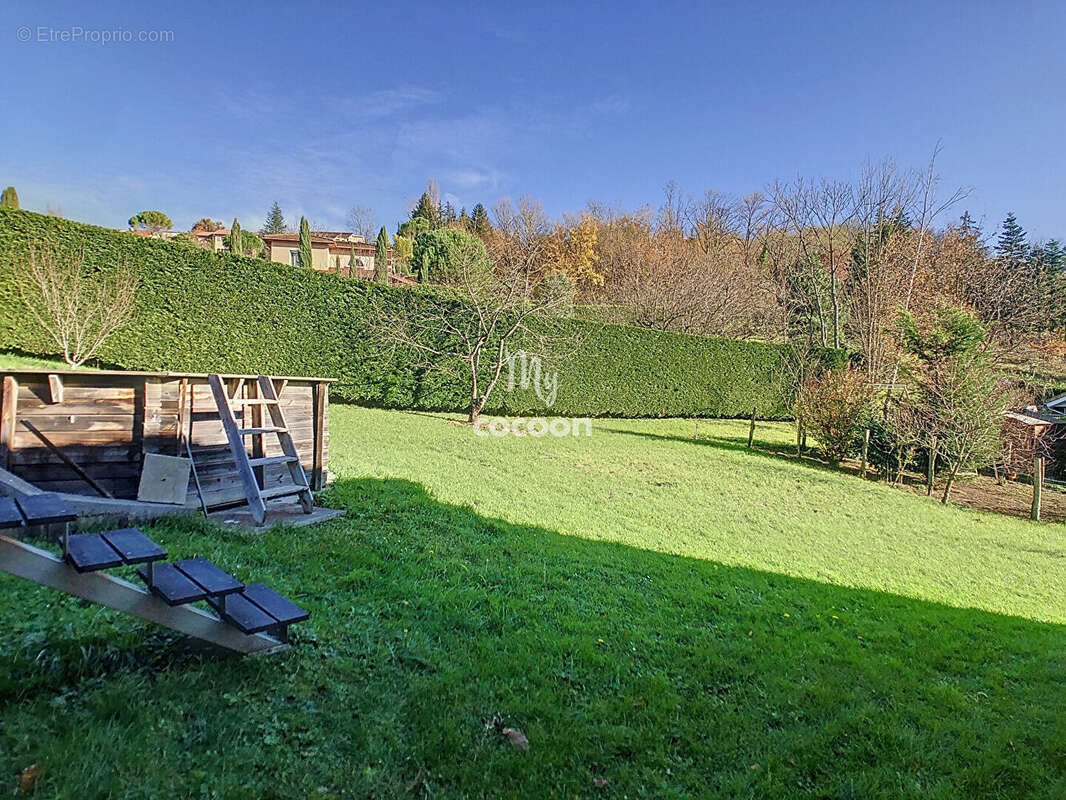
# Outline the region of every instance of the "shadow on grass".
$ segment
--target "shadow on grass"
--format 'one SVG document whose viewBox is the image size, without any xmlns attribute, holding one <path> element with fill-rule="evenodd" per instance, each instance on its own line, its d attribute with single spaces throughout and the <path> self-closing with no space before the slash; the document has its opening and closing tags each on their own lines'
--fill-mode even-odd
<svg viewBox="0 0 1066 800">
<path fill-rule="evenodd" d="M 606 433 L 703 446 L 730 452 L 739 452 L 759 457 L 795 464 L 830 473 L 851 473 L 854 471 L 843 468 L 831 466 L 809 454 L 797 455 L 794 447 L 755 438 L 751 449 L 747 445 L 747 435 L 740 438 L 700 435 L 690 437 L 601 427 L 597 429 L 597 433 Z"/>
<path fill-rule="evenodd" d="M 1066 629 L 1059 626 L 588 540 L 481 516 L 470 508 L 442 503 L 408 480 L 340 480 L 322 498 L 350 515 L 311 529 L 279 529 L 256 536 L 231 537 L 200 521 L 168 520 L 155 525 L 151 535 L 174 553 L 204 555 L 248 580 L 263 580 L 313 612 L 293 651 L 278 658 L 234 660 L 184 656 L 162 664 L 151 625 L 69 602 L 30 584 L 0 583 L 0 773 L 36 762 L 53 767 L 48 788 L 56 796 L 184 793 L 192 772 L 215 794 L 259 792 L 259 796 L 588 795 L 598 779 L 618 795 L 683 796 L 1061 796 L 1066 772 L 1063 684 L 1066 679 Z M 72 672 L 55 664 L 116 641 L 120 652 Z M 499 732 L 507 725 L 521 728 L 531 743 L 528 753 L 516 751 Z M 104 748 L 91 732 L 117 726 L 124 735 Z M 27 629 L 25 611 L 31 608 L 40 630 Z"/>
</svg>

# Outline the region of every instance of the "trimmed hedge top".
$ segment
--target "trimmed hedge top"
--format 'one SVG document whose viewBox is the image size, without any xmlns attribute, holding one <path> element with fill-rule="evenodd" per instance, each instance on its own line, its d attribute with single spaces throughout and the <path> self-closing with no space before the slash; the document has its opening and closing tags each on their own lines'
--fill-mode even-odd
<svg viewBox="0 0 1066 800">
<path fill-rule="evenodd" d="M 130 323 L 105 344 L 99 359 L 127 369 L 279 374 L 337 377 L 333 398 L 373 406 L 450 411 L 465 411 L 468 397 L 462 381 L 418 368 L 400 352 L 386 356 L 373 340 L 368 323 L 373 304 L 397 302 L 397 292 L 415 292 L 418 303 L 456 302 L 418 287 L 389 287 L 254 259 L 214 253 L 28 212 L 0 208 L 0 347 L 47 354 L 55 351 L 22 306 L 14 281 L 14 265 L 27 259 L 30 246 L 84 254 L 86 268 L 106 270 L 122 262 L 136 267 L 141 275 L 137 306 Z M 576 353 L 558 365 L 558 396 L 549 410 L 531 388 L 507 393 L 499 386 L 486 411 L 491 413 L 623 417 L 746 417 L 756 405 L 761 419 L 789 418 L 789 386 L 782 365 L 788 346 L 687 335 L 568 319 L 562 323 L 584 341 Z"/>
</svg>

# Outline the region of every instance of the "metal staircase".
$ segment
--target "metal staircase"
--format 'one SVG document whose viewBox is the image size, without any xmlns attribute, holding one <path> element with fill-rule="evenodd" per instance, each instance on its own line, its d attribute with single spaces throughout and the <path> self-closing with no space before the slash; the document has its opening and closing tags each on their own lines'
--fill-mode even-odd
<svg viewBox="0 0 1066 800">
<path fill-rule="evenodd" d="M 55 494 L 44 493 L 13 498 L 0 497 L 0 531 L 31 527 L 43 530 L 60 526 L 61 557 L 0 533 L 0 570 L 102 605 L 108 606 L 243 654 L 273 651 L 284 647 L 289 637 L 289 625 L 309 619 L 309 613 L 260 582 L 249 587 L 208 560 L 194 557 L 166 564 L 167 552 L 138 529 L 130 528 L 99 533 L 70 533 L 77 516 L 69 505 Z M 148 591 L 114 576 L 104 574 L 104 570 L 127 565 L 141 565 L 137 571 Z M 188 604 L 203 600 L 216 611 L 217 616 Z"/>
</svg>

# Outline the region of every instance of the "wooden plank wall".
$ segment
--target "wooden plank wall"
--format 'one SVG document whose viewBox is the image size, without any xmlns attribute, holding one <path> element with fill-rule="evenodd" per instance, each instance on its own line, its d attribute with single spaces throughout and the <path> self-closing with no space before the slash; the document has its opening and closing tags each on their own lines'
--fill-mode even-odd
<svg viewBox="0 0 1066 800">
<path fill-rule="evenodd" d="M 8 440 L 0 458 L 13 473 L 43 489 L 91 495 L 97 494 L 50 450 L 22 422 L 28 421 L 117 498 L 136 499 L 144 452 L 186 456 L 185 437 L 189 440 L 208 506 L 243 502 L 245 498 L 207 381 L 199 377 L 124 375 L 95 376 L 88 372 L 83 375 L 62 375 L 62 401 L 55 404 L 47 373 L 17 374 L 3 382 L 5 396 L 0 398 L 0 407 L 8 410 L 10 387 L 17 384 L 13 421 L 6 414 L 0 425 L 8 425 Z M 280 395 L 281 406 L 305 470 L 311 479 L 316 467 L 324 474 L 328 443 L 328 403 L 318 402 L 322 425 L 315 425 L 316 394 L 325 395 L 328 384 L 288 381 Z M 262 469 L 265 487 L 283 483 L 284 465 Z M 282 455 L 276 436 L 261 436 L 263 455 Z M 194 481 L 190 480 L 187 505 L 200 506 Z M 246 407 L 244 427 L 251 427 L 252 417 L 261 407 Z M 256 386 L 252 380 L 242 388 L 241 396 L 255 396 Z M 316 459 L 316 433 L 321 427 L 321 455 Z M 258 443 L 248 440 L 250 450 Z"/>
</svg>

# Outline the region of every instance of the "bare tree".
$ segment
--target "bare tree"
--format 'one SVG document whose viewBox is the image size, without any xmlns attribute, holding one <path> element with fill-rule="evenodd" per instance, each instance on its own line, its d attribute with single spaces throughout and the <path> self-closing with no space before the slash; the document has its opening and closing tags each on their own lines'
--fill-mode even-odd
<svg viewBox="0 0 1066 800">
<path fill-rule="evenodd" d="M 356 205 L 348 212 L 347 219 L 347 224 L 352 232 L 362 235 L 365 241 L 372 242 L 375 238 L 377 229 L 376 216 L 374 211 L 371 207 L 360 205 Z"/>
<path fill-rule="evenodd" d="M 545 260 L 551 241 L 552 225 L 539 202 L 527 196 L 522 196 L 516 209 L 509 198 L 503 198 L 493 206 L 494 229 L 486 237 L 486 245 L 490 258 L 502 274 L 519 277 L 523 280 L 523 293 L 530 295 L 535 285 L 543 275 Z"/>
<path fill-rule="evenodd" d="M 938 142 L 933 151 L 926 169 L 919 179 L 921 201 L 918 207 L 917 235 L 914 239 L 911 266 L 907 280 L 907 285 L 902 305 L 902 311 L 907 314 L 910 310 L 918 270 L 929 236 L 929 232 L 937 217 L 949 208 L 966 197 L 970 190 L 965 188 L 957 188 L 943 202 L 937 199 L 939 177 L 935 171 L 935 163 L 942 146 Z M 886 404 L 891 397 L 892 387 L 897 381 L 901 365 L 901 360 L 897 357 L 893 367 Z M 896 344 L 902 344 L 902 333 Z"/>
<path fill-rule="evenodd" d="M 95 355 L 106 340 L 126 323 L 132 311 L 138 283 L 136 274 L 124 264 L 117 266 L 110 276 L 102 272 L 92 274 L 85 268 L 83 254 L 58 256 L 48 251 L 38 252 L 31 248 L 27 262 L 16 266 L 16 279 L 20 297 L 31 316 L 61 351 L 67 364 L 76 368 Z"/>
<path fill-rule="evenodd" d="M 439 273 L 439 283 L 451 290 L 451 302 L 446 295 L 431 299 L 411 289 L 379 297 L 375 318 L 375 332 L 378 340 L 413 355 L 416 363 L 422 368 L 464 381 L 468 391 L 468 420 L 475 424 L 500 382 L 501 376 L 516 352 L 552 363 L 564 357 L 578 345 L 575 338 L 562 332 L 558 311 L 569 299 L 560 293 L 529 291 L 534 281 L 526 262 L 519 258 L 492 265 L 479 238 L 465 234 Z"/>
</svg>

